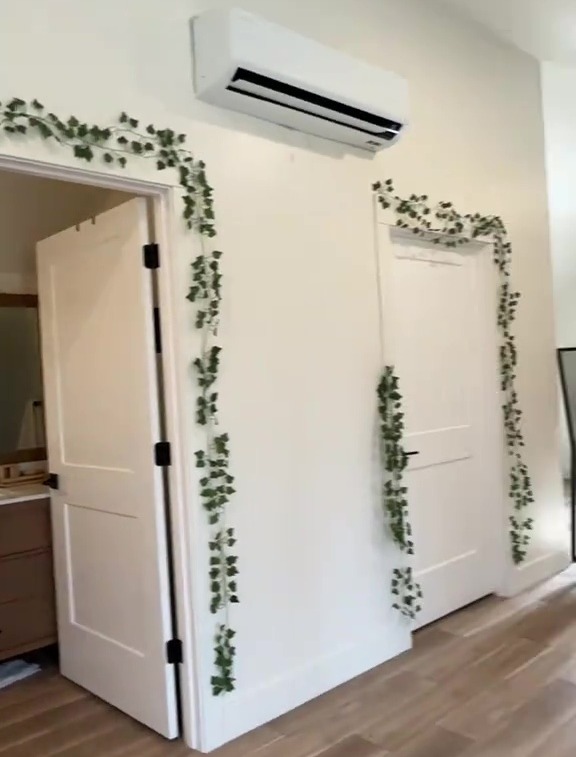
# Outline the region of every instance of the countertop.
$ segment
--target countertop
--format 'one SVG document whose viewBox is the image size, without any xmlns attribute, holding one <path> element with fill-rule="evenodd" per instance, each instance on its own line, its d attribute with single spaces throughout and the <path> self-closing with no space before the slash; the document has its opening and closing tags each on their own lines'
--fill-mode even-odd
<svg viewBox="0 0 576 757">
<path fill-rule="evenodd" d="M 0 507 L 7 504 L 11 504 L 19 502 L 45 498 L 49 496 L 49 488 L 41 484 L 25 484 L 3 488 L 0 487 Z"/>
</svg>

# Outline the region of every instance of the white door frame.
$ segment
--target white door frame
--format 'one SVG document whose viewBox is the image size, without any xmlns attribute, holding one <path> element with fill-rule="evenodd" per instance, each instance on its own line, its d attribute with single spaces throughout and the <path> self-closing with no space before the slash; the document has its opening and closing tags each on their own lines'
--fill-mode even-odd
<svg viewBox="0 0 576 757">
<path fill-rule="evenodd" d="M 173 257 L 176 211 L 178 185 L 172 181 L 165 183 L 136 179 L 99 172 L 93 168 L 78 168 L 36 160 L 0 155 L 0 170 L 132 193 L 149 198 L 153 203 L 156 240 L 161 250 L 161 265 L 158 270 L 158 294 L 161 313 L 162 359 L 167 437 L 171 444 L 172 462 L 168 470 L 171 523 L 171 537 L 173 551 L 174 587 L 178 632 L 184 646 L 184 660 L 180 672 L 180 704 L 182 716 L 183 738 L 191 748 L 201 749 L 206 738 L 201 713 L 200 692 L 203 669 L 199 647 L 200 634 L 199 605 L 192 573 L 193 538 L 197 525 L 193 512 L 186 504 L 196 500 L 196 493 L 192 489 L 186 471 L 185 461 L 192 459 L 188 449 L 190 443 L 180 408 L 185 406 L 185 387 L 178 360 L 178 335 L 176 326 L 175 303 L 177 280 Z M 190 250 L 196 244 L 195 235 L 190 232 Z"/>
<path fill-rule="evenodd" d="M 496 561 L 498 578 L 493 592 L 498 595 L 506 595 L 505 589 L 510 560 L 507 548 L 508 542 L 507 481 L 506 474 L 508 461 L 502 425 L 500 395 L 498 389 L 498 375 L 496 370 L 493 377 L 494 385 L 490 387 L 491 376 L 486 371 L 484 375 L 486 423 L 483 429 L 483 446 L 490 444 L 499 451 L 498 457 L 500 464 L 492 471 L 486 486 L 490 497 L 494 502 L 494 511 L 499 519 L 499 533 L 494 548 L 494 557 Z M 417 245 L 422 243 L 422 238 L 414 235 L 412 231 L 400 228 L 395 223 L 384 219 L 377 205 L 375 211 L 374 239 L 376 259 L 377 292 L 380 323 L 380 341 L 381 357 L 383 366 L 394 362 L 387 338 L 388 303 L 387 292 L 387 283 L 390 273 L 395 236 Z M 494 253 L 492 241 L 480 238 L 471 241 L 463 249 L 455 250 L 462 253 L 467 250 L 469 255 L 482 256 L 483 267 L 480 272 L 485 277 L 484 288 L 490 299 L 488 317 L 493 317 L 494 329 L 494 341 L 488 333 L 488 328 L 484 334 L 485 341 L 481 348 L 493 350 L 496 362 L 498 357 L 498 337 L 496 316 L 497 310 L 497 281 L 492 258 Z M 386 228 L 387 242 L 382 244 L 381 227 Z M 434 253 L 439 254 L 447 248 L 440 245 L 434 248 Z M 497 402 L 487 402 L 493 388 Z"/>
</svg>

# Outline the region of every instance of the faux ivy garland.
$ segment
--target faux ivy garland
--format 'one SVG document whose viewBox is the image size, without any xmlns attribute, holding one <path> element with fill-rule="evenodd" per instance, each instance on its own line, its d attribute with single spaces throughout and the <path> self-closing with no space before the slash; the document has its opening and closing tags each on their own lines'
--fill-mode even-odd
<svg viewBox="0 0 576 757">
<path fill-rule="evenodd" d="M 196 466 L 199 470 L 202 502 L 207 513 L 211 530 L 209 572 L 211 595 L 210 610 L 218 619 L 214 639 L 215 671 L 211 679 L 213 695 L 219 695 L 234 690 L 234 660 L 236 652 L 233 642 L 235 634 L 229 623 L 229 606 L 238 602 L 236 579 L 238 558 L 232 551 L 236 540 L 234 530 L 226 526 L 226 509 L 234 490 L 234 479 L 229 470 L 229 436 L 218 428 L 218 394 L 216 390 L 220 360 L 221 348 L 215 344 L 219 321 L 222 278 L 220 267 L 221 252 L 213 250 L 207 253 L 203 242 L 202 253 L 192 262 L 192 284 L 187 299 L 196 306 L 196 326 L 201 333 L 201 351 L 194 364 L 199 392 L 196 407 L 196 420 L 205 430 L 206 445 L 196 455 Z M 203 239 L 216 236 L 213 203 L 213 191 L 208 182 L 204 162 L 195 159 L 185 146 L 186 136 L 169 129 L 159 129 L 151 124 L 141 128 L 138 120 L 122 112 L 117 124 L 105 127 L 86 123 L 73 116 L 63 120 L 35 100 L 31 103 L 15 98 L 6 103 L 0 103 L 0 127 L 5 134 L 12 136 L 34 135 L 70 148 L 76 158 L 89 162 L 98 159 L 111 166 L 125 167 L 130 157 L 136 156 L 154 161 L 158 170 L 176 170 L 182 190 L 183 215 L 187 228 L 198 232 Z"/>
<path fill-rule="evenodd" d="M 404 424 L 404 415 L 402 411 L 402 398 L 399 388 L 399 381 L 392 366 L 386 366 L 378 387 L 378 407 L 380 422 L 381 450 L 385 472 L 385 478 L 383 484 L 383 502 L 388 525 L 393 539 L 401 552 L 408 556 L 414 555 L 414 547 L 408 513 L 407 487 L 403 483 L 403 475 L 408 463 L 408 456 L 403 448 Z M 407 618 L 414 619 L 421 609 L 422 589 L 414 578 L 412 566 L 406 565 L 393 570 L 391 589 L 394 600 L 393 607 L 401 612 Z"/>
<path fill-rule="evenodd" d="M 525 513 L 534 499 L 530 476 L 523 457 L 524 439 L 522 429 L 522 413 L 515 384 L 516 379 L 517 353 L 516 341 L 512 330 L 520 294 L 511 288 L 511 260 L 512 250 L 505 225 L 500 217 L 475 214 L 461 215 L 449 201 L 430 206 L 427 195 L 412 195 L 406 199 L 396 195 L 392 179 L 383 182 L 374 184 L 373 189 L 382 208 L 391 210 L 396 215 L 396 225 L 436 244 L 454 248 L 462 246 L 479 239 L 490 241 L 493 246 L 493 259 L 500 276 L 497 319 L 500 336 L 499 358 L 500 364 L 500 386 L 503 398 L 503 418 L 506 444 L 509 461 L 509 494 L 514 511 L 509 517 L 512 559 L 516 565 L 525 561 L 534 520 Z M 393 464 L 398 467 L 402 459 L 396 458 Z M 401 479 L 403 468 L 394 473 Z"/>
</svg>

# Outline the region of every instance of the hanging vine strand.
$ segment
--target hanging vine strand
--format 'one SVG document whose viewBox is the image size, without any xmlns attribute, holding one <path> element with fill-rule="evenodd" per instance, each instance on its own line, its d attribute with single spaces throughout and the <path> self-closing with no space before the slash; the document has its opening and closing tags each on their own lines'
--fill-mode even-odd
<svg viewBox="0 0 576 757">
<path fill-rule="evenodd" d="M 522 428 L 522 414 L 517 391 L 515 387 L 518 356 L 515 336 L 512 329 L 520 296 L 511 286 L 511 264 L 512 248 L 505 225 L 500 217 L 475 214 L 460 214 L 450 202 L 441 202 L 434 206 L 430 205 L 427 195 L 411 195 L 406 199 L 396 195 L 392 179 L 372 185 L 381 208 L 392 210 L 396 218 L 396 226 L 402 228 L 435 244 L 453 248 L 460 247 L 474 240 L 490 241 L 493 246 L 493 258 L 500 277 L 498 296 L 497 321 L 500 336 L 499 359 L 504 431 L 509 463 L 509 494 L 513 511 L 509 517 L 512 560 L 517 564 L 522 563 L 526 557 L 534 521 L 526 514 L 534 500 L 531 479 L 523 457 L 524 439 Z"/>
<path fill-rule="evenodd" d="M 201 351 L 194 364 L 198 393 L 196 404 L 196 421 L 205 431 L 205 446 L 195 453 L 195 465 L 199 469 L 201 498 L 211 529 L 209 547 L 210 612 L 218 617 L 214 637 L 214 673 L 211 679 L 213 695 L 219 695 L 234 690 L 234 662 L 236 651 L 232 643 L 235 633 L 229 622 L 229 606 L 238 602 L 237 585 L 238 559 L 232 550 L 236 542 L 234 530 L 226 525 L 226 510 L 234 491 L 234 479 L 229 468 L 229 436 L 218 427 L 218 393 L 216 389 L 222 349 L 216 343 L 222 293 L 221 251 L 207 250 L 203 240 L 202 253 L 192 262 L 192 282 L 187 298 L 196 308 L 195 326 L 201 333 Z M 107 165 L 125 168 L 132 157 L 153 160 L 158 171 L 170 169 L 176 171 L 182 192 L 183 218 L 188 229 L 198 232 L 202 240 L 214 237 L 216 232 L 212 189 L 208 182 L 204 163 L 196 159 L 186 147 L 186 135 L 177 133 L 170 129 L 159 129 L 153 125 L 141 126 L 138 120 L 123 112 L 116 124 L 104 127 L 84 122 L 73 116 L 63 119 L 48 110 L 36 99 L 29 103 L 17 97 L 0 104 L 0 130 L 12 138 L 34 136 L 53 141 L 71 150 L 76 158 L 90 163 L 96 159 Z"/>
<path fill-rule="evenodd" d="M 385 515 L 393 540 L 401 552 L 408 556 L 414 555 L 414 546 L 408 510 L 407 488 L 404 484 L 404 472 L 408 464 L 408 456 L 403 447 L 404 425 L 404 415 L 402 411 L 402 398 L 399 387 L 399 381 L 392 366 L 386 366 L 378 386 L 378 409 L 380 421 L 381 451 L 385 473 L 382 492 Z M 421 610 L 422 589 L 414 577 L 412 566 L 407 565 L 394 569 L 391 585 L 391 592 L 394 598 L 393 608 L 398 610 L 407 618 L 414 619 Z"/>
</svg>

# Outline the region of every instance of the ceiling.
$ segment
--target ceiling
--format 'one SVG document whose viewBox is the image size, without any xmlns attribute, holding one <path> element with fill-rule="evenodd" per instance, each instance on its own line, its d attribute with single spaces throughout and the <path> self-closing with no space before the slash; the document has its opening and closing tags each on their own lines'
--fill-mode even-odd
<svg viewBox="0 0 576 757">
<path fill-rule="evenodd" d="M 541 59 L 576 66 L 576 0 L 440 0 L 446 4 L 454 7 L 488 27 L 506 40 L 512 42 L 525 51 Z"/>
</svg>

